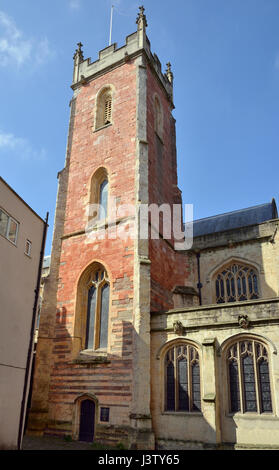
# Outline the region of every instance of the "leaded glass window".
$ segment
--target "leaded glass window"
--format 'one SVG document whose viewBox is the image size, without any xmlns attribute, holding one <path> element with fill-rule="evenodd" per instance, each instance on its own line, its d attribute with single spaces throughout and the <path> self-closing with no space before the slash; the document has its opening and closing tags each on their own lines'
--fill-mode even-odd
<svg viewBox="0 0 279 470">
<path fill-rule="evenodd" d="M 234 263 L 222 269 L 215 277 L 215 283 L 216 303 L 220 303 L 240 301 L 250 300 L 259 298 L 258 276 L 256 270 L 251 267 L 235 263 Z"/>
<path fill-rule="evenodd" d="M 99 265 L 99 267 L 91 272 L 87 284 L 88 291 L 87 315 L 85 349 L 104 349 L 107 347 L 108 335 L 109 302 L 110 287 L 108 278 L 105 269 Z"/>
<path fill-rule="evenodd" d="M 175 346 L 168 350 L 165 356 L 165 411 L 184 411 L 188 412 L 197 411 L 201 411 L 200 382 L 199 355 L 197 349 L 191 345 L 183 343 Z"/>
<path fill-rule="evenodd" d="M 229 392 L 230 412 L 255 412 L 259 413 L 272 412 L 272 405 L 270 384 L 268 355 L 266 347 L 262 343 L 252 340 L 244 340 L 236 343 L 230 347 L 227 352 L 227 357 L 229 385 Z"/>
</svg>

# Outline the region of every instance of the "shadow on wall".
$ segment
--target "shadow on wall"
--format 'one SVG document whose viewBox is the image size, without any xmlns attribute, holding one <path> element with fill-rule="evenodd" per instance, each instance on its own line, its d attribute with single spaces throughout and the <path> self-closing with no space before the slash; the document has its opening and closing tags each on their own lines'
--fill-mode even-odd
<svg viewBox="0 0 279 470">
<path fill-rule="evenodd" d="M 180 450 L 215 449 L 218 441 L 218 428 L 216 433 L 216 422 L 218 417 L 215 411 L 215 398 L 209 397 L 205 400 L 205 395 L 203 379 L 204 373 L 204 365 L 202 361 L 202 345 L 188 338 L 181 336 L 169 340 L 169 335 L 165 332 L 161 332 L 159 340 L 161 349 L 154 345 L 152 356 L 151 399 L 151 408 L 153 428 L 155 432 L 158 449 Z M 170 387 L 169 364 L 174 364 L 175 379 L 173 389 Z M 176 402 L 177 411 L 171 411 L 166 410 L 167 397 L 166 399 L 167 388 L 169 388 L 170 409 L 174 404 L 172 400 Z M 185 404 L 185 400 L 197 406 L 191 406 L 191 411 L 179 409 L 178 400 Z M 188 378 L 180 383 L 177 382 L 181 372 Z M 194 384 L 189 393 L 189 373 Z M 185 364 L 178 365 L 184 354 Z M 193 364 L 198 365 L 198 375 L 199 379 L 197 382 L 197 367 Z M 164 324 L 161 329 L 164 330 Z M 201 407 L 201 411 L 197 410 Z"/>
<path fill-rule="evenodd" d="M 77 440 L 118 443 L 123 442 L 130 447 L 139 448 L 131 425 L 130 419 L 131 405 L 133 390 L 133 374 L 132 367 L 135 350 L 148 351 L 146 347 L 139 338 L 131 322 L 114 320 L 112 324 L 113 335 L 112 354 L 105 351 L 97 350 L 92 353 L 88 351 L 78 351 L 74 343 L 76 339 L 80 344 L 80 338 L 72 338 L 68 331 L 71 318 L 67 318 L 67 310 L 65 306 L 57 310 L 54 337 L 49 346 L 49 352 L 52 356 L 51 360 L 43 350 L 45 338 L 39 338 L 38 345 L 38 355 L 36 360 L 35 369 L 41 369 L 33 388 L 34 394 L 29 415 L 27 434 L 36 434 L 38 422 L 44 412 L 45 426 L 42 430 L 42 422 L 38 423 L 41 433 L 59 436 L 67 435 Z M 49 388 L 47 395 L 47 406 L 43 410 L 40 401 L 40 391 L 45 392 L 45 388 Z M 50 384 L 45 382 L 44 369 L 51 367 L 50 376 Z M 115 417 L 121 413 L 120 420 Z M 114 415 L 115 406 L 117 411 Z"/>
</svg>

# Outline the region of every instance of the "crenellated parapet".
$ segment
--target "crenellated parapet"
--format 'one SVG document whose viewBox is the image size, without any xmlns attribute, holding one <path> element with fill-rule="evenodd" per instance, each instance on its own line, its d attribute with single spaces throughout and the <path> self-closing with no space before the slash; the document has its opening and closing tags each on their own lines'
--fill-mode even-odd
<svg viewBox="0 0 279 470">
<path fill-rule="evenodd" d="M 173 99 L 173 74 L 170 69 L 170 63 L 168 63 L 166 73 L 162 73 L 161 63 L 156 54 L 152 54 L 150 46 L 150 42 L 146 34 L 147 21 L 144 12 L 144 8 L 141 6 L 136 22 L 138 31 L 126 37 L 126 42 L 124 46 L 117 48 L 117 42 L 99 51 L 99 56 L 97 60 L 92 63 L 91 58 L 84 59 L 82 49 L 81 51 L 82 44 L 78 42 L 78 48 L 75 53 L 74 58 L 74 67 L 72 89 L 74 90 L 101 75 L 105 74 L 111 69 L 118 67 L 124 63 L 130 61 L 143 54 L 153 70 L 165 91 L 171 104 Z"/>
</svg>

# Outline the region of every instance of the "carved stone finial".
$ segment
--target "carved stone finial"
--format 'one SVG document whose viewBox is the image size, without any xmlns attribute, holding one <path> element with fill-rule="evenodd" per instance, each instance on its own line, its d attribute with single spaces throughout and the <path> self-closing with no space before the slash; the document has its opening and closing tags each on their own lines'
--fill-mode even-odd
<svg viewBox="0 0 279 470">
<path fill-rule="evenodd" d="M 137 17 L 136 22 L 136 23 L 138 26 L 138 32 L 139 30 L 143 30 L 149 25 L 147 24 L 146 15 L 144 14 L 145 8 L 142 6 L 140 6 L 139 9 L 140 10 Z"/>
<path fill-rule="evenodd" d="M 78 57 L 78 61 L 79 63 L 83 61 L 84 59 L 83 52 L 81 48 L 82 48 L 83 44 L 80 42 L 78 43 L 77 44 L 78 48 L 77 48 L 73 57 L 73 58 L 75 61 Z"/>
<path fill-rule="evenodd" d="M 250 324 L 248 317 L 248 315 L 239 315 L 238 318 L 238 322 L 240 327 L 244 329 L 247 329 L 249 326 L 249 322 Z"/>
<path fill-rule="evenodd" d="M 182 335 L 183 334 L 185 329 L 180 321 L 176 321 L 173 323 L 174 333 L 180 335 Z"/>
<path fill-rule="evenodd" d="M 171 64 L 169 61 L 166 65 L 167 67 L 166 71 L 166 75 L 168 79 L 171 84 L 173 83 L 173 74 L 171 68 Z"/>
</svg>

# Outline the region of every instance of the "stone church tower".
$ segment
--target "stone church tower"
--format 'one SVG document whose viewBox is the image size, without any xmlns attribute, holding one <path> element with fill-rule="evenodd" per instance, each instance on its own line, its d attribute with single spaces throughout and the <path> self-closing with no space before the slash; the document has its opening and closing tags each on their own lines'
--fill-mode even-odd
<svg viewBox="0 0 279 470">
<path fill-rule="evenodd" d="M 28 423 L 28 433 L 66 435 L 78 440 L 122 443 L 130 449 L 278 449 L 279 435 L 279 249 L 279 220 L 275 201 L 194 221 L 192 245 L 181 251 L 182 231 L 175 224 L 165 230 L 177 207 L 181 211 L 181 196 L 177 183 L 175 121 L 173 117 L 173 76 L 170 63 L 162 74 L 159 58 L 151 52 L 146 32 L 147 22 L 142 6 L 137 17 L 137 31 L 126 38 L 126 44 L 117 50 L 116 43 L 100 51 L 98 60 L 84 59 L 80 42 L 74 56 L 73 91 L 65 166 L 60 173 L 49 276 L 44 278 L 44 294 L 37 345 L 32 400 Z M 141 209 L 145 207 L 157 211 L 157 218 Z"/>
<path fill-rule="evenodd" d="M 28 428 L 30 433 L 44 434 L 71 435 L 74 439 L 124 442 L 131 448 L 154 449 L 154 436 L 151 423 L 150 312 L 166 311 L 189 297 L 190 302 L 197 301 L 196 293 L 186 296 L 191 285 L 187 280 L 189 273 L 187 255 L 175 250 L 173 232 L 168 239 L 163 239 L 161 220 L 155 239 L 140 238 L 140 220 L 138 208 L 140 204 L 181 204 L 181 196 L 177 184 L 175 122 L 173 115 L 173 77 L 169 63 L 165 74 L 161 70 L 161 65 L 157 56 L 151 52 L 146 32 L 147 22 L 142 6 L 137 19 L 137 31 L 126 38 L 126 44 L 117 50 L 115 43 L 100 51 L 98 60 L 84 59 L 80 42 L 74 56 L 73 91 L 65 166 L 58 176 L 59 182 L 51 258 L 50 273 L 45 283 L 43 308 L 41 313 L 31 411 L 29 415 Z M 124 236 L 131 228 L 134 232 L 134 237 Z M 100 202 L 103 209 L 95 209 Z"/>
</svg>

